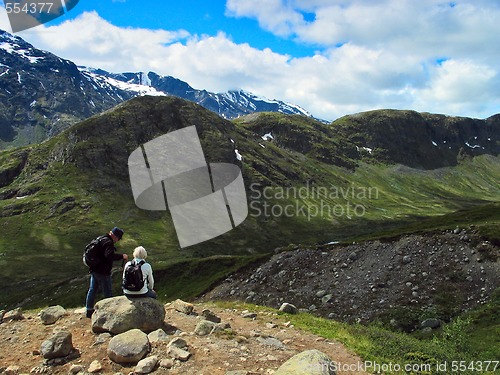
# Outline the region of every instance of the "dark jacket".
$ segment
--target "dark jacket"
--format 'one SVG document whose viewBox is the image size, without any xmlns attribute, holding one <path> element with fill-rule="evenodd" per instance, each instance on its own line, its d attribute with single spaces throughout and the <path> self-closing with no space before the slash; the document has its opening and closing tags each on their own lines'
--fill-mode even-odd
<svg viewBox="0 0 500 375">
<path fill-rule="evenodd" d="M 110 235 L 108 234 L 101 237 L 100 243 L 101 245 L 99 249 L 98 255 L 100 260 L 97 266 L 92 269 L 91 271 L 101 274 L 110 275 L 113 264 L 113 262 L 119 260 L 123 259 L 123 254 L 116 254 L 116 249 L 113 241 Z"/>
</svg>

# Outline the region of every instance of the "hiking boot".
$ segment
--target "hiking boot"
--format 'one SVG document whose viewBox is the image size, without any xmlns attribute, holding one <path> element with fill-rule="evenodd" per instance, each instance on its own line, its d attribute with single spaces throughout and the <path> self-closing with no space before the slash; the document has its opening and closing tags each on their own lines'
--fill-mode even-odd
<svg viewBox="0 0 500 375">
<path fill-rule="evenodd" d="M 86 316 L 87 318 L 91 318 L 94 311 L 93 309 L 91 310 L 86 310 Z"/>
</svg>

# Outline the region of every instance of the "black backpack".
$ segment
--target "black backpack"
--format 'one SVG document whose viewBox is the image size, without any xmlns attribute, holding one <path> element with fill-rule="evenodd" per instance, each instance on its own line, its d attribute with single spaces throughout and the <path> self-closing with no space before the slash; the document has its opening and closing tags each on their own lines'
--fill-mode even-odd
<svg viewBox="0 0 500 375">
<path fill-rule="evenodd" d="M 139 291 L 143 288 L 144 284 L 143 274 L 141 267 L 146 261 L 142 260 L 137 263 L 133 260 L 125 269 L 124 274 L 122 282 L 122 288 L 131 291 Z"/>
<path fill-rule="evenodd" d="M 99 264 L 102 258 L 102 254 L 101 256 L 100 253 L 107 238 L 107 236 L 100 236 L 93 240 L 87 245 L 83 254 L 83 263 L 92 270 L 96 268 Z"/>
</svg>

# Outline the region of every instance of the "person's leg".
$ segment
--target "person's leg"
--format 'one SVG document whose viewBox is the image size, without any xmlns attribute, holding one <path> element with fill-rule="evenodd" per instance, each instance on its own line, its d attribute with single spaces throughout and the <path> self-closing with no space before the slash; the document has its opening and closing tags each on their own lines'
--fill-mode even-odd
<svg viewBox="0 0 500 375">
<path fill-rule="evenodd" d="M 104 298 L 108 298 L 112 297 L 112 279 L 111 275 L 103 275 L 102 281 L 101 283 L 104 296 Z"/>
<path fill-rule="evenodd" d="M 88 292 L 86 298 L 86 315 L 89 319 L 90 318 L 94 310 L 94 306 L 95 298 L 97 291 L 99 287 L 99 281 L 94 272 L 92 272 L 91 275 L 90 280 L 90 284 Z"/>
</svg>

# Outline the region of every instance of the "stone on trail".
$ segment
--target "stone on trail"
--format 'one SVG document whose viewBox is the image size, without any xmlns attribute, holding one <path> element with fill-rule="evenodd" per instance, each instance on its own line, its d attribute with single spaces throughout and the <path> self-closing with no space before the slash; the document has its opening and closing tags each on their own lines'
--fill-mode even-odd
<svg viewBox="0 0 500 375">
<path fill-rule="evenodd" d="M 152 356 L 143 359 L 138 362 L 135 368 L 134 373 L 137 374 L 148 374 L 152 372 L 155 368 L 158 365 L 159 361 L 157 356 Z"/>
<path fill-rule="evenodd" d="M 62 330 L 57 332 L 51 337 L 42 343 L 40 351 L 45 359 L 50 359 L 66 357 L 68 355 L 72 352 L 74 348 L 72 342 L 72 334 L 67 331 Z"/>
<path fill-rule="evenodd" d="M 113 361 L 119 363 L 136 363 L 143 359 L 150 349 L 150 344 L 147 335 L 139 329 L 133 329 L 117 335 L 110 340 L 107 350 L 108 357 Z"/>
<path fill-rule="evenodd" d="M 273 375 L 334 375 L 336 374 L 335 370 L 336 366 L 334 362 L 325 354 L 317 350 L 307 350 L 294 356 L 284 363 Z"/>
<path fill-rule="evenodd" d="M 194 305 L 190 303 L 184 301 L 180 299 L 177 299 L 171 303 L 171 307 L 175 309 L 177 311 L 185 314 L 188 315 L 192 313 L 194 308 Z"/>
<path fill-rule="evenodd" d="M 66 311 L 62 306 L 58 305 L 56 306 L 51 306 L 45 309 L 40 312 L 39 316 L 43 324 L 46 325 L 54 324 L 57 320 L 66 315 Z"/>
</svg>

